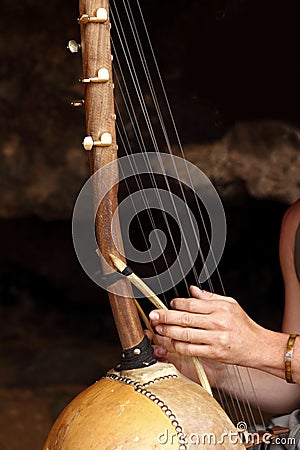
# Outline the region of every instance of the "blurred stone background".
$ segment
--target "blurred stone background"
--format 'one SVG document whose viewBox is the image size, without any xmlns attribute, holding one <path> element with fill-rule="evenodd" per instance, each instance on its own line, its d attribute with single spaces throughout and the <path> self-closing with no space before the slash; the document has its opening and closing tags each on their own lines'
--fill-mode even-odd
<svg viewBox="0 0 300 450">
<path fill-rule="evenodd" d="M 85 132 L 84 111 L 69 107 L 71 100 L 82 97 L 82 89 L 78 82 L 81 71 L 80 56 L 67 53 L 66 46 L 69 38 L 79 38 L 77 1 L 50 0 L 44 4 L 35 0 L 17 3 L 1 0 L 0 25 L 1 29 L 0 106 L 1 110 L 0 133 L 0 295 L 0 450 L 39 450 L 55 417 L 72 396 L 105 373 L 119 358 L 118 342 L 106 297 L 85 275 L 78 263 L 72 246 L 71 217 L 74 202 L 88 174 L 86 160 L 81 144 Z M 262 324 L 276 329 L 280 327 L 283 296 L 277 249 L 281 218 L 288 205 L 299 197 L 300 168 L 299 59 L 298 54 L 299 2 L 278 0 L 200 0 L 156 2 L 141 0 L 158 60 L 187 158 L 198 165 L 213 181 L 223 200 L 228 222 L 228 242 L 220 268 L 227 292 L 236 297 L 252 316 Z"/>
</svg>

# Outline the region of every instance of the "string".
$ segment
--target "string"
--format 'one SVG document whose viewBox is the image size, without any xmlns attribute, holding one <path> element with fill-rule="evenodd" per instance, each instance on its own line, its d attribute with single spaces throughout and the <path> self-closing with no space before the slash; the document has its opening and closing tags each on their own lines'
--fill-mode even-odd
<svg viewBox="0 0 300 450">
<path fill-rule="evenodd" d="M 135 21 L 132 12 L 129 1 L 128 0 L 127 5 L 130 12 L 131 19 L 130 24 L 132 23 L 135 29 L 136 37 L 138 41 L 139 47 L 143 56 L 143 64 L 147 73 L 147 79 L 149 83 L 150 90 L 154 99 L 157 112 L 160 118 L 161 123 L 166 141 L 168 150 L 170 154 L 172 154 L 172 150 L 164 122 L 163 116 L 162 116 L 158 99 L 151 78 L 146 59 L 143 53 L 143 47 L 142 47 L 138 32 L 135 25 Z M 160 83 L 160 84 L 171 122 L 176 136 L 176 140 L 180 150 L 181 155 L 184 161 L 186 161 L 183 148 L 177 129 L 174 118 L 168 99 L 157 63 L 155 55 L 153 49 L 148 31 L 143 16 L 139 3 L 138 5 L 144 28 L 151 51 L 156 70 Z M 204 223 L 204 220 L 201 208 L 200 207 L 198 198 L 194 193 L 194 198 L 196 202 L 197 207 L 201 217 L 202 223 Z M 186 167 L 186 172 L 192 185 L 193 185 L 191 177 L 187 165 Z M 210 240 L 207 231 L 206 227 L 204 225 L 204 229 L 208 243 Z M 211 291 L 213 291 L 213 286 L 211 281 L 208 276 L 208 281 Z M 205 260 L 200 246 L 201 259 L 204 264 Z M 215 259 L 214 260 L 216 267 L 217 265 Z M 198 275 L 195 279 L 198 280 Z M 206 273 L 208 275 L 207 270 Z"/>
<path fill-rule="evenodd" d="M 119 116 L 119 113 L 121 117 L 120 118 L 123 132 L 124 132 L 128 147 L 129 148 L 131 147 L 129 141 L 125 126 L 124 127 L 124 122 L 122 118 L 122 116 L 118 107 L 116 103 L 116 108 Z M 202 380 L 201 373 L 202 373 L 200 369 L 199 379 L 200 378 L 202 384 L 204 381 L 204 385 L 203 385 L 207 390 L 207 385 L 206 385 L 204 380 Z M 125 149 L 127 154 L 129 153 L 125 145 L 122 135 L 121 136 L 121 141 Z M 117 123 L 117 129 L 120 134 L 121 134 L 121 130 L 119 128 Z M 148 207 L 147 210 L 149 213 L 149 205 L 147 201 L 146 202 Z M 118 83 L 119 83 L 119 80 L 117 76 L 116 78 Z M 145 236 L 143 232 L 144 239 L 145 241 Z M 134 205 L 135 213 L 136 211 L 135 207 Z M 122 166 L 121 169 L 122 171 Z M 174 281 L 173 284 L 174 286 Z"/>
<path fill-rule="evenodd" d="M 125 86 L 127 97 L 125 96 L 120 80 L 115 70 L 115 75 L 123 100 L 126 109 L 128 113 L 131 120 L 132 120 L 132 116 L 130 110 L 127 100 L 128 97 L 130 104 L 130 106 L 133 112 L 134 120 L 132 123 L 134 126 L 134 130 L 140 146 L 140 150 L 144 149 L 143 153 L 147 155 L 147 153 L 142 134 L 140 128 L 139 123 L 137 119 L 126 85 Z M 144 202 L 147 207 L 146 209 L 152 225 L 154 229 L 155 227 L 154 220 L 146 196 L 143 191 L 143 184 L 139 175 L 135 178 L 139 180 L 139 188 L 141 193 L 144 197 Z M 120 110 L 118 109 L 120 118 L 124 133 L 127 135 L 126 139 L 129 145 L 130 152 L 125 148 L 126 155 L 133 154 L 129 141 L 128 136 Z M 115 51 L 116 58 L 121 75 L 123 75 L 123 71 L 119 62 L 118 55 L 112 39 L 112 46 Z M 156 181 L 151 171 L 149 171 L 152 179 L 152 182 L 157 188 Z M 167 265 L 166 257 L 163 251 L 161 252 L 163 257 L 166 264 Z M 158 198 L 160 196 L 156 188 L 155 193 Z M 153 266 L 157 276 L 158 274 L 154 263 Z M 135 173 L 138 173 L 137 167 L 135 165 Z M 172 275 L 170 273 L 173 284 L 174 286 L 174 281 Z M 178 296 L 178 292 L 175 285 L 175 292 Z M 162 251 L 163 250 L 160 241 L 159 242 L 160 247 Z M 132 164 L 135 164 L 134 159 Z M 140 229 L 143 229 L 142 225 Z M 158 276 L 158 280 L 160 284 L 160 282 Z M 131 160 L 130 165 L 132 166 Z M 128 190 L 129 193 L 129 187 Z M 145 240 L 146 243 L 146 237 Z"/>
<path fill-rule="evenodd" d="M 131 66 L 128 61 L 128 57 L 126 56 L 127 65 L 128 65 L 130 73 L 132 72 L 132 70 Z M 139 82 L 138 81 L 137 76 L 134 78 L 135 86 L 139 86 Z M 155 140 L 154 144 L 156 148 L 157 151 L 158 149 L 158 148 Z M 121 40 L 120 34 L 118 31 L 118 27 L 117 29 L 118 35 Z M 160 113 L 159 116 L 161 121 L 162 121 L 162 117 Z M 150 118 L 148 121 L 148 127 L 150 123 L 151 124 Z M 146 109 L 147 108 L 143 108 L 143 112 L 145 113 Z M 140 91 L 141 90 L 137 90 L 138 96 Z M 134 66 L 133 67 L 134 71 L 135 74 L 136 72 Z M 123 50 L 124 52 L 124 45 L 122 45 Z M 123 35 L 125 38 L 124 32 L 123 30 Z M 144 106 L 143 102 L 142 104 L 142 108 Z M 168 139 L 167 144 L 169 144 L 169 141 Z M 112 12 L 112 16 L 114 20 L 113 14 Z M 119 21 L 119 15 L 117 13 Z M 126 42 L 127 50 L 128 48 L 127 44 Z M 140 50 L 139 48 L 139 53 L 141 54 Z M 169 145 L 169 151 L 171 150 Z M 130 56 L 130 61 L 132 61 L 131 58 Z M 203 257 L 202 255 L 202 259 L 203 261 Z M 158 104 L 158 102 L 155 103 Z M 149 117 L 148 115 L 147 118 Z M 184 191 L 183 194 L 184 196 Z M 194 265 L 193 268 L 194 270 Z M 134 21 L 133 22 L 134 24 Z M 136 40 L 135 41 L 136 43 Z M 118 62 L 118 59 L 117 60 Z M 144 60 L 145 62 L 145 59 Z M 132 64 L 133 65 L 133 62 Z M 149 74 L 149 71 L 148 72 Z M 149 77 L 148 78 L 149 80 Z M 153 87 L 153 84 L 152 85 Z M 153 92 L 153 89 L 152 90 Z M 128 90 L 127 91 L 128 93 Z M 139 99 L 140 101 L 140 98 Z M 153 137 L 153 134 L 152 135 Z M 182 186 L 181 187 L 182 189 Z M 186 287 L 187 289 L 187 286 Z"/>
<path fill-rule="evenodd" d="M 122 128 L 125 130 L 125 127 Z M 117 57 L 117 61 L 118 63 L 118 59 Z M 118 83 L 118 79 L 117 77 L 117 81 Z M 128 91 L 127 88 L 126 90 Z M 123 96 L 124 98 L 124 93 Z M 123 124 L 123 119 L 122 122 Z M 175 208 L 174 210 L 176 211 Z M 174 281 L 173 284 L 174 286 Z M 128 107 L 127 106 L 127 108 L 128 108 Z M 128 154 L 128 151 L 127 152 Z"/>
<path fill-rule="evenodd" d="M 168 109 L 169 113 L 177 139 L 178 144 L 182 155 L 185 160 L 183 148 L 181 142 L 174 119 L 166 93 L 164 86 L 158 66 L 149 35 L 145 21 L 138 1 L 137 3 L 138 7 L 142 20 L 152 55 L 158 77 L 159 78 L 163 93 Z M 259 406 L 258 400 L 256 396 L 252 381 L 251 383 L 256 400 L 257 408 L 259 412 L 263 425 L 264 421 L 262 416 L 261 409 Z M 246 393 L 244 385 L 242 381 L 241 375 L 238 368 L 234 366 L 234 371 L 237 372 L 245 395 Z M 224 287 L 219 271 L 217 266 L 217 272 L 222 289 L 224 295 L 226 295 Z M 255 421 L 253 415 L 252 410 L 248 400 L 248 410 L 250 411 L 251 415 L 254 425 L 255 425 Z M 251 381 L 251 377 L 248 368 L 247 370 L 248 377 Z M 198 208 L 199 206 L 197 196 L 195 198 Z M 127 1 L 129 7 L 130 8 L 129 0 Z M 131 13 L 131 17 L 133 20 L 133 16 Z M 205 232 L 207 228 L 204 226 Z M 135 23 L 134 19 L 132 23 Z M 203 221 L 202 214 L 201 216 Z M 246 394 L 245 397 L 247 398 Z"/>
<path fill-rule="evenodd" d="M 144 105 L 142 101 L 142 109 L 146 117 L 146 121 L 149 128 L 150 134 L 154 142 L 154 146 L 156 151 L 158 151 L 158 146 L 152 128 L 151 120 Z M 154 94 L 153 84 L 150 84 L 150 91 L 154 100 L 154 104 L 156 108 L 161 125 L 163 123 L 162 118 L 158 105 L 157 98 Z M 179 147 L 184 158 L 184 154 L 183 149 L 180 141 L 172 114 L 170 114 L 171 119 L 174 124 L 175 133 L 178 138 Z M 163 132 L 166 140 L 168 149 L 171 150 L 170 142 L 163 124 Z M 139 8 L 146 32 L 147 37 L 149 40 L 151 48 L 151 52 L 153 52 L 152 46 L 149 37 L 141 11 L 139 4 L 138 3 L 138 8 Z M 218 271 L 218 273 L 223 292 L 225 295 L 225 290 L 220 276 Z M 165 95 L 168 107 L 170 111 L 169 103 L 162 83 L 163 91 Z M 156 70 L 160 81 L 162 81 L 159 70 Z M 138 79 L 135 74 L 134 80 L 138 85 Z M 130 7 L 129 2 L 127 2 L 129 6 L 130 10 L 131 18 L 132 16 L 132 12 Z M 154 58 L 155 63 L 157 67 L 155 56 Z M 142 58 L 142 64 L 144 64 L 144 60 Z M 135 27 L 135 23 L 133 20 L 132 22 Z M 139 91 L 138 94 L 140 96 L 142 95 Z M 205 225 L 204 228 L 207 232 Z M 125 2 L 123 2 L 125 7 Z M 148 75 L 145 76 L 149 78 Z"/>
<path fill-rule="evenodd" d="M 126 4 L 124 0 L 123 2 L 125 10 L 135 43 L 139 53 L 140 58 L 144 72 L 155 108 L 157 114 L 159 118 L 159 122 L 162 129 L 163 134 L 169 154 L 172 154 L 171 146 L 170 141 L 164 121 L 160 106 L 150 74 L 146 58 L 145 57 L 138 32 L 136 26 L 134 18 L 129 2 Z M 195 278 L 198 282 L 198 277 L 195 269 L 194 264 L 192 264 Z M 177 167 L 174 163 L 173 167 L 174 167 L 177 178 L 179 177 Z M 200 246 L 199 250 L 201 255 L 201 259 L 204 264 L 204 257 Z M 181 193 L 186 200 L 182 185 L 180 184 Z M 187 169 L 187 173 L 189 177 L 189 181 L 191 181 L 190 175 Z M 194 227 L 193 228 L 194 236 L 196 233 Z M 201 215 L 201 210 L 197 204 L 200 213 Z M 190 211 L 187 212 L 190 214 Z M 188 218 L 191 220 L 191 217 Z M 202 220 L 203 223 L 203 217 Z"/>
<path fill-rule="evenodd" d="M 140 93 L 141 92 L 139 87 L 140 85 L 132 59 L 127 45 L 126 38 L 124 31 L 122 26 L 122 34 L 123 34 L 131 64 L 129 64 L 127 56 L 126 59 L 131 74 L 134 73 L 134 85 L 137 90 L 138 95 L 141 102 L 142 109 L 144 114 L 146 115 L 146 119 L 148 127 L 151 127 L 150 132 L 153 142 L 160 164 L 162 171 L 164 169 L 157 143 L 148 112 L 144 101 Z M 186 242 L 186 238 L 184 234 L 182 237 L 185 245 L 188 250 L 188 255 L 192 269 L 196 280 L 198 279 L 197 275 L 192 258 L 190 254 L 189 248 Z M 161 114 L 157 107 L 158 103 L 156 99 L 155 104 L 156 108 L 165 137 L 167 137 L 166 129 L 163 123 Z M 145 59 L 142 54 L 140 49 L 137 44 L 137 47 L 141 61 L 145 70 L 145 65 L 144 63 Z M 165 175 L 165 182 L 167 186 L 168 190 L 170 190 L 169 182 L 167 177 Z M 189 217 L 191 223 L 193 228 L 193 232 L 196 237 L 196 232 L 191 217 Z M 175 213 L 177 214 L 177 211 L 172 196 L 171 201 L 173 205 Z M 174 168 L 178 179 L 179 176 L 176 165 L 174 165 Z M 179 186 L 184 198 L 185 196 L 181 183 Z M 188 285 L 184 276 L 184 282 L 186 285 L 186 289 L 188 292 Z M 169 148 L 170 148 L 168 137 L 166 140 Z M 135 42 L 137 43 L 136 35 L 134 36 Z M 201 255 L 202 261 L 204 262 L 203 254 Z M 151 88 L 151 83 L 150 86 L 150 91 L 154 91 Z M 117 13 L 118 18 L 120 22 L 118 11 Z M 190 215 L 190 211 L 188 208 L 188 214 Z M 149 77 L 146 78 L 149 82 Z M 130 25 L 131 23 L 130 19 L 129 21 Z M 179 219 L 178 215 L 177 215 L 178 221 Z M 181 264 L 179 260 L 180 267 Z M 134 35 L 133 28 L 132 30 Z M 120 36 L 120 33 L 117 34 Z M 182 274 L 183 272 L 181 267 Z"/>
<path fill-rule="evenodd" d="M 126 154 L 129 154 L 128 147 L 130 150 L 130 144 L 124 123 L 122 117 L 121 111 L 120 111 L 117 103 L 115 103 L 116 109 L 126 141 L 127 145 L 125 143 L 121 130 L 116 122 L 116 126 L 118 133 L 120 139 L 124 149 L 125 149 Z M 143 238 L 145 243 L 147 243 L 146 235 L 142 226 L 141 221 L 136 209 L 135 205 L 131 196 L 129 196 L 131 201 L 132 206 L 135 212 Z M 155 227 L 149 206 L 146 196 L 144 196 L 144 201 L 147 206 L 146 210 L 149 218 L 153 227 Z M 137 183 L 142 195 L 144 194 L 140 177 L 136 177 Z M 125 181 L 125 184 L 129 193 L 129 188 L 126 177 L 124 175 L 122 167 L 120 168 L 122 177 Z M 153 267 L 159 283 L 161 289 L 162 291 L 162 287 L 155 264 L 154 263 Z M 163 254 L 164 259 L 167 264 L 167 262 L 164 253 Z M 165 298 L 163 294 L 165 304 L 168 304 Z M 161 245 L 160 241 L 158 245 Z"/>
<path fill-rule="evenodd" d="M 112 18 L 115 22 L 115 28 L 121 44 L 129 71 L 133 81 L 141 108 L 145 116 L 147 126 L 157 155 L 161 155 L 159 149 L 150 118 L 141 92 L 139 86 L 139 80 L 132 60 L 129 51 L 124 32 L 117 9 L 115 6 L 118 20 L 121 26 L 121 31 L 120 33 L 118 23 L 114 18 L 114 14 L 111 9 L 111 14 Z M 176 252 L 176 245 L 164 210 L 164 206 L 161 198 L 155 178 L 150 170 L 150 174 L 155 188 L 155 195 L 157 196 L 165 222 L 174 249 Z M 170 187 L 161 159 L 159 159 L 161 169 L 165 176 L 165 182 L 170 192 Z M 149 165 L 149 170 L 151 167 L 145 145 L 143 145 L 143 154 L 145 155 L 145 159 Z M 122 75 L 125 86 L 126 86 L 125 81 L 118 56 L 115 57 Z M 173 204 L 174 212 L 178 213 L 171 195 L 171 201 Z M 119 54 L 118 53 L 112 39 L 112 45 L 116 55 Z M 180 260 L 179 265 L 182 272 L 183 272 Z M 186 289 L 189 288 L 185 279 Z M 121 33 L 124 39 L 124 43 L 121 38 Z M 125 87 L 127 94 L 129 88 Z M 172 273 L 170 274 L 173 281 Z"/>
<path fill-rule="evenodd" d="M 136 76 L 134 79 L 134 82 L 135 80 L 137 84 L 139 87 L 138 81 Z M 142 102 L 142 105 L 143 111 L 145 114 L 146 110 L 147 109 L 143 108 L 143 106 L 144 106 Z M 151 125 L 150 119 L 148 121 L 148 128 L 150 123 Z M 152 128 L 150 131 L 150 132 L 152 135 L 153 136 L 152 132 Z M 128 65 L 131 72 L 131 68 L 129 64 Z M 127 62 L 128 62 L 127 56 L 126 58 Z M 150 116 L 146 116 L 148 120 L 148 118 Z M 119 32 L 118 35 L 120 36 Z M 156 144 L 156 142 L 153 143 Z M 123 48 L 124 50 L 124 45 Z M 139 90 L 138 93 L 139 95 Z M 156 148 L 157 150 L 157 147 Z"/>
</svg>

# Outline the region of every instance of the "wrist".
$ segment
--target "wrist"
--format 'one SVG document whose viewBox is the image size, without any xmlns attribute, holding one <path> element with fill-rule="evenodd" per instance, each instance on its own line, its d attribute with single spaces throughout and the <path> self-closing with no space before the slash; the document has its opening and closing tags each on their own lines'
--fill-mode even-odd
<svg viewBox="0 0 300 450">
<path fill-rule="evenodd" d="M 288 334 L 276 332 L 262 328 L 261 329 L 258 338 L 259 346 L 258 344 L 257 358 L 254 359 L 251 367 L 270 373 L 281 378 L 285 378 L 285 358 L 289 336 Z"/>
</svg>

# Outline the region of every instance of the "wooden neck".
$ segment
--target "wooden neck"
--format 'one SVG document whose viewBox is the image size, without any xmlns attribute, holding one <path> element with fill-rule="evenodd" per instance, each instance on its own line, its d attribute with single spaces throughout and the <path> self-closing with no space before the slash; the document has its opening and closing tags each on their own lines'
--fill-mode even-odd
<svg viewBox="0 0 300 450">
<path fill-rule="evenodd" d="M 110 162 L 117 160 L 117 150 L 115 124 L 114 99 L 114 88 L 112 76 L 112 62 L 110 40 L 109 0 L 80 0 L 80 17 L 83 78 L 85 90 L 86 126 L 88 138 L 92 145 L 86 145 L 91 175 Z M 103 271 L 106 275 L 114 271 L 108 254 L 114 254 L 124 261 L 124 257 L 120 253 L 124 253 L 119 221 L 117 219 L 115 239 L 120 252 L 116 248 L 113 241 L 111 229 L 112 219 L 118 205 L 117 195 L 118 191 L 118 174 L 116 170 L 111 175 L 111 180 L 102 180 L 101 182 L 107 184 L 112 180 L 115 187 L 111 189 L 97 210 L 96 223 L 96 234 L 100 252 L 104 258 Z M 134 302 L 132 289 L 130 284 L 126 279 L 118 281 L 119 291 L 123 292 L 120 296 L 110 292 L 108 294 L 114 318 L 123 350 L 131 348 L 140 343 L 144 335 Z M 107 20 L 105 20 L 105 10 L 107 15 Z"/>
</svg>

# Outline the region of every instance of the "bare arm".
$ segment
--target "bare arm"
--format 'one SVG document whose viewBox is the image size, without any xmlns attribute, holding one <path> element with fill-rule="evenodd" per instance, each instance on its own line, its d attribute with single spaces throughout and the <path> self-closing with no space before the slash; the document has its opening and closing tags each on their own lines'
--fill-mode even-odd
<svg viewBox="0 0 300 450">
<path fill-rule="evenodd" d="M 222 389 L 229 393 L 237 395 L 240 400 L 248 400 L 254 407 L 259 405 L 262 410 L 274 414 L 286 414 L 299 407 L 300 401 L 300 384 L 289 384 L 284 380 L 265 372 L 255 369 L 249 369 L 242 367 L 233 368 L 229 365 L 229 373 L 236 377 L 236 369 L 239 373 L 238 379 L 242 381 L 238 383 L 233 383 L 229 379 L 227 373 L 222 383 Z"/>
<path fill-rule="evenodd" d="M 300 334 L 300 284 L 296 272 L 294 259 L 295 249 L 295 235 L 300 222 L 300 199 L 289 208 L 284 217 L 282 223 L 279 248 L 280 262 L 285 288 L 285 306 L 282 330 L 287 333 L 296 333 Z"/>
</svg>

